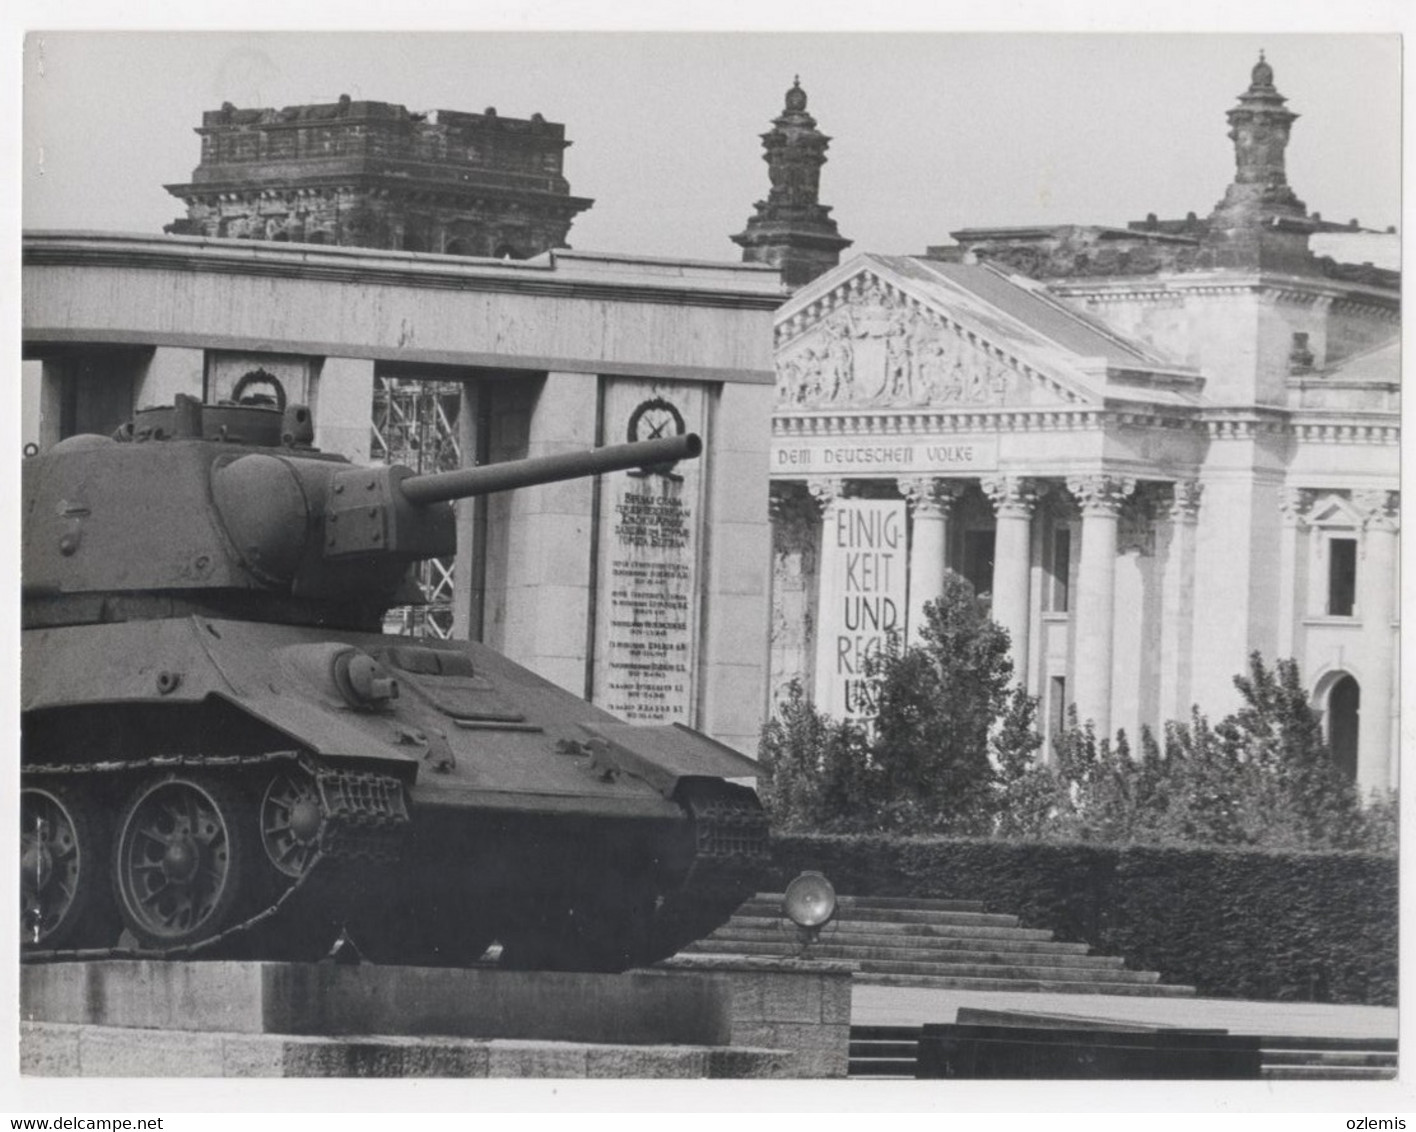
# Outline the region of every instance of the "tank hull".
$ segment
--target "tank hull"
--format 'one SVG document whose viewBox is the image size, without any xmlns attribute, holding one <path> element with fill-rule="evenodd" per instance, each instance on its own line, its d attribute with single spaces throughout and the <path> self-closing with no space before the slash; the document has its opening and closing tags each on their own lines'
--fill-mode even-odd
<svg viewBox="0 0 1416 1132">
<path fill-rule="evenodd" d="M 608 714 L 476 643 L 416 641 L 367 633 L 190 615 L 26 630 L 22 646 L 23 776 L 36 833 L 27 844 L 36 884 L 70 921 L 49 931 L 32 912 L 25 945 L 36 959 L 86 951 L 316 957 L 340 935 L 365 958 L 391 962 L 466 963 L 498 940 L 508 966 L 613 970 L 653 961 L 716 926 L 750 890 L 766 850 L 766 829 L 753 793 L 724 781 L 753 774 L 752 761 L 682 728 L 626 728 Z M 74 843 L 83 845 L 90 880 L 66 906 L 63 887 L 42 884 Z M 224 909 L 189 860 L 198 856 L 233 885 L 238 857 L 247 892 Z M 180 929 L 209 905 L 222 912 L 206 932 Z"/>
</svg>

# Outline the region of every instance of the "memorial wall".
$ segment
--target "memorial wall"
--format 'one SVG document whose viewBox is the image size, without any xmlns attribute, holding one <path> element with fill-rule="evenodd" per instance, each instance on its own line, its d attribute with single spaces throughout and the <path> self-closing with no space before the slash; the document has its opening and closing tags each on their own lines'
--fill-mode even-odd
<svg viewBox="0 0 1416 1132">
<path fill-rule="evenodd" d="M 631 723 L 691 722 L 695 719 L 704 483 L 701 459 L 603 476 L 598 511 L 598 545 L 593 700 Z M 606 444 L 667 438 L 692 432 L 706 437 L 705 391 L 702 386 L 627 379 L 606 380 L 602 404 Z"/>
</svg>

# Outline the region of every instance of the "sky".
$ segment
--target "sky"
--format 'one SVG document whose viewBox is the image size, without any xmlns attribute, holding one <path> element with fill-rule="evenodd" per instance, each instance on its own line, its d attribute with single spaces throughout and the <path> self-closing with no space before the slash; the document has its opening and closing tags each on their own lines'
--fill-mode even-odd
<svg viewBox="0 0 1416 1132">
<path fill-rule="evenodd" d="M 567 126 L 566 173 L 573 193 L 597 202 L 575 220 L 568 242 L 583 250 L 731 261 L 741 254 L 731 242 L 769 188 L 760 140 L 798 74 L 820 128 L 832 138 L 820 196 L 857 252 L 918 253 L 960 227 L 1061 223 L 1124 224 L 1153 212 L 1164 218 L 1209 213 L 1233 176 L 1233 153 L 1225 118 L 1263 48 L 1297 120 L 1288 151 L 1289 181 L 1312 211 L 1382 229 L 1400 221 L 1400 39 L 1391 34 L 1006 34 L 864 31 L 811 34 L 727 32 L 274 32 L 33 31 L 25 40 L 22 153 L 23 227 L 157 232 L 184 210 L 161 186 L 187 180 L 198 160 L 200 114 L 221 105 L 276 107 L 350 97 L 404 104 L 411 110 L 496 108 L 504 116 L 526 118 L 536 111 Z"/>
<path fill-rule="evenodd" d="M 943 0 L 911 5 L 889 0 L 709 0 L 520 3 L 515 0 L 343 0 L 317 8 L 302 0 L 245 0 L 239 5 L 167 0 L 115 6 L 110 0 L 12 0 L 0 14 L 3 36 L 0 151 L 23 175 L 0 178 L 0 216 L 17 243 L 19 226 L 159 233 L 183 208 L 161 185 L 186 181 L 198 160 L 201 111 L 221 106 L 281 106 L 351 97 L 401 103 L 414 110 L 496 108 L 507 117 L 541 114 L 568 127 L 567 173 L 573 193 L 597 200 L 571 227 L 570 242 L 580 249 L 736 262 L 741 251 L 731 243 L 769 187 L 759 141 L 798 73 L 821 129 L 833 138 L 821 193 L 856 252 L 917 253 L 966 225 L 1109 222 L 1210 212 L 1234 174 L 1225 118 L 1263 47 L 1297 120 L 1288 152 L 1288 179 L 1311 210 L 1381 228 L 1400 221 L 1400 42 L 1390 33 L 1410 22 L 1409 0 L 1195 0 L 1160 6 L 1129 0 Z M 1056 1116 L 1069 1109 L 1163 1109 L 1178 1113 L 1227 1108 L 1234 1127 L 1330 1128 L 1338 1106 L 1275 1091 L 1267 1104 L 1280 1113 L 1305 1104 L 1304 1117 L 1248 1116 L 1255 1094 L 1227 1098 L 1218 1087 L 1128 1090 L 1125 1082 L 1062 1097 L 1022 1086 L 992 1094 L 963 1082 L 947 1103 L 956 1108 L 1034 1109 L 1065 1128 L 1135 1126 Z M 297 1095 L 263 1090 L 254 1082 L 54 1081 L 29 1078 L 14 1093 L 30 1111 L 191 1111 L 290 1107 Z M 298 1100 L 312 1108 L 458 1109 L 469 1104 L 466 1082 L 379 1083 L 377 1093 L 301 1081 Z M 805 1082 L 796 1092 L 699 1091 L 690 1098 L 700 1112 L 736 1106 L 863 1112 L 887 1105 L 878 1092 L 844 1092 Z M 637 1081 L 588 1097 L 563 1081 L 494 1095 L 511 1106 L 683 1106 L 682 1094 Z M 18 357 L 19 255 L 0 266 L 0 310 L 10 357 Z M 351 34 L 161 31 L 218 20 L 235 27 L 379 28 Z M 616 27 L 615 34 L 441 31 L 451 25 L 509 28 Z M 0 629 L 14 667 L 19 635 L 15 601 L 0 608 Z M 17 594 L 18 537 L 0 551 L 0 584 Z M 18 493 L 0 494 L 0 529 L 19 531 Z M 18 406 L 0 422 L 0 442 L 19 453 Z M 18 679 L 0 690 L 0 713 L 17 719 Z M 689 35 L 637 31 L 664 23 L 715 29 Z M 13 1023 L 14 996 L 0 996 L 0 1028 Z M 801 27 L 851 28 L 847 33 L 800 35 Z M 950 29 L 1018 29 L 1007 35 L 937 30 Z M 119 22 L 147 30 L 87 32 Z M 1126 35 L 1092 35 L 1098 28 L 1133 29 Z M 0 1082 L 14 1084 L 11 1061 L 4 1062 Z M 1068 34 L 1024 34 L 1042 25 Z"/>
</svg>

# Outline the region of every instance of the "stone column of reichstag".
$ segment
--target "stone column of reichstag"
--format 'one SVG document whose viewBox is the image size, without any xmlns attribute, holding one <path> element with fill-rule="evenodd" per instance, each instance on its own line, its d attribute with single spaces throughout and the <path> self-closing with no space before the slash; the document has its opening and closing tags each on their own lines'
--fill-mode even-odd
<svg viewBox="0 0 1416 1132">
<path fill-rule="evenodd" d="M 846 481 L 839 477 L 811 476 L 804 482 L 819 515 L 819 521 L 816 532 L 816 546 L 824 551 L 829 524 L 835 519 L 836 503 L 848 495 Z M 810 651 L 811 679 L 808 689 L 818 688 L 822 675 L 819 664 L 823 630 L 820 619 L 823 602 L 821 591 L 825 576 L 824 561 L 818 559 L 817 596 L 815 619 L 814 640 Z M 820 693 L 812 691 L 813 700 Z"/>
<path fill-rule="evenodd" d="M 1280 589 L 1276 657 L 1283 658 L 1295 656 L 1295 630 L 1302 611 L 1299 571 L 1299 537 L 1316 494 L 1313 490 L 1286 487 L 1280 494 L 1281 531 L 1280 556 L 1278 577 Z"/>
<path fill-rule="evenodd" d="M 1081 545 L 1076 613 L 1075 690 L 1072 697 L 1080 722 L 1093 721 L 1098 737 L 1110 735 L 1115 577 L 1118 516 L 1124 498 L 1134 489 L 1135 480 L 1101 475 L 1067 477 L 1067 489 L 1076 499 L 1082 513 Z"/>
<path fill-rule="evenodd" d="M 1168 515 L 1171 527 L 1162 580 L 1161 652 L 1162 716 L 1168 719 L 1187 719 L 1192 702 L 1191 677 L 1194 616 L 1195 546 L 1201 486 L 1195 479 L 1173 482 Z"/>
<path fill-rule="evenodd" d="M 908 501 L 914 523 L 909 552 L 908 599 L 907 616 L 909 645 L 920 645 L 925 620 L 923 607 L 942 593 L 947 563 L 947 540 L 949 516 L 954 502 L 964 490 L 963 482 L 927 477 L 899 479 L 898 488 Z"/>
<path fill-rule="evenodd" d="M 1032 481 L 1021 477 L 992 476 L 981 479 L 981 487 L 993 504 L 996 520 L 992 590 L 992 619 L 1008 632 L 1015 680 L 1027 685 L 1031 557 L 1031 518 L 1036 499 L 1036 489 Z M 1114 555 L 1115 528 L 1113 523 L 1112 534 Z"/>
<path fill-rule="evenodd" d="M 1363 650 L 1367 661 L 1363 666 L 1360 693 L 1360 720 L 1357 759 L 1357 786 L 1364 796 L 1373 790 L 1386 788 L 1392 784 L 1387 752 L 1393 748 L 1394 635 L 1393 628 L 1399 505 L 1399 493 L 1392 491 L 1354 492 L 1353 503 L 1364 515 L 1363 558 L 1358 571 L 1357 602 L 1362 624 Z"/>
</svg>

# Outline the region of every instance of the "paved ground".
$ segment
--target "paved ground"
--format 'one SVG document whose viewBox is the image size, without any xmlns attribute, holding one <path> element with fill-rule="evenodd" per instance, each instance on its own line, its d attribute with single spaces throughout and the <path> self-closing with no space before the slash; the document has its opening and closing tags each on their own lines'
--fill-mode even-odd
<svg viewBox="0 0 1416 1132">
<path fill-rule="evenodd" d="M 855 984 L 852 991 L 852 1024 L 901 1025 L 953 1022 L 959 1007 L 1013 1010 L 1149 1022 L 1158 1024 L 1227 1029 L 1234 1034 L 1277 1034 L 1308 1037 L 1397 1038 L 1398 1032 L 1397 1009 L 1384 1007 L 1256 1002 L 1239 1000 L 1132 997 L 1128 996 L 943 990 Z"/>
</svg>

